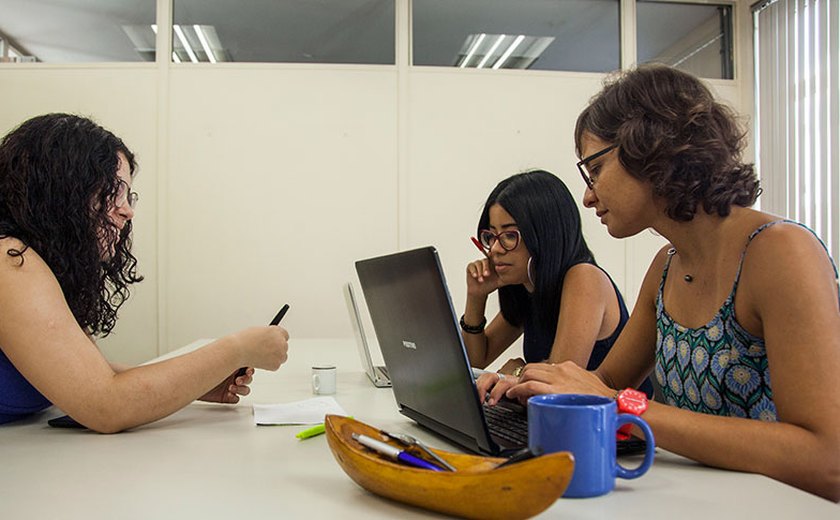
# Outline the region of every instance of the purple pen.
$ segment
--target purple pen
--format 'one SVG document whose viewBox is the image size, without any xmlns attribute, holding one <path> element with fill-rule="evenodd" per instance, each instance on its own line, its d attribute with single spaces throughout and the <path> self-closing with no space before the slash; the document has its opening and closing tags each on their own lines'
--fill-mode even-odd
<svg viewBox="0 0 840 520">
<path fill-rule="evenodd" d="M 352 438 L 361 444 L 377 452 L 395 460 L 398 460 L 412 466 L 435 471 L 443 471 L 441 468 L 409 453 L 388 444 L 364 435 L 353 433 Z"/>
</svg>

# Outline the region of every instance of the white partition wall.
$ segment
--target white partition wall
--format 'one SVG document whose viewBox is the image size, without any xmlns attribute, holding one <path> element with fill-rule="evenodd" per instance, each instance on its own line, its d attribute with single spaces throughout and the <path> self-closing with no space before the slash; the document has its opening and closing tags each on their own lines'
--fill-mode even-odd
<svg viewBox="0 0 840 520">
<path fill-rule="evenodd" d="M 396 75 L 393 68 L 284 68 L 235 66 L 235 70 L 176 70 L 171 73 L 168 178 L 163 181 L 168 191 L 168 222 L 163 260 L 168 276 L 166 281 L 168 346 L 173 348 L 199 337 L 216 337 L 249 325 L 267 324 L 283 303 L 292 305 L 283 323 L 295 337 L 349 336 L 350 332 L 340 286 L 352 276 L 352 261 L 365 255 L 392 251 L 397 249 L 397 124 Z"/>
<path fill-rule="evenodd" d="M 503 178 L 526 169 L 544 168 L 560 176 L 580 202 L 584 187 L 576 169 L 573 138 L 574 118 L 601 86 L 603 74 L 536 71 L 492 71 L 410 66 L 400 57 L 396 65 L 172 64 L 49 65 L 33 64 L 0 65 L 0 129 L 4 133 L 28 117 L 56 110 L 89 115 L 122 137 L 137 154 L 141 170 L 134 186 L 141 197 L 135 221 L 135 251 L 145 280 L 122 309 L 117 329 L 101 344 L 109 358 L 135 364 L 203 337 L 216 337 L 251 325 L 266 324 L 284 302 L 292 306 L 284 321 L 294 338 L 352 336 L 341 293 L 341 284 L 354 277 L 353 260 L 430 244 L 439 248 L 457 313 L 464 309 L 464 264 L 479 255 L 469 240 L 488 192 Z M 581 207 L 584 233 L 600 264 L 610 272 L 632 306 L 649 260 L 663 239 L 647 234 L 621 241 L 611 239 L 591 211 Z M 741 73 L 735 81 L 714 80 L 711 86 L 738 111 L 750 111 Z M 398 49 L 406 49 L 407 36 L 400 31 Z M 400 17 L 406 16 L 407 4 L 400 2 Z"/>
</svg>

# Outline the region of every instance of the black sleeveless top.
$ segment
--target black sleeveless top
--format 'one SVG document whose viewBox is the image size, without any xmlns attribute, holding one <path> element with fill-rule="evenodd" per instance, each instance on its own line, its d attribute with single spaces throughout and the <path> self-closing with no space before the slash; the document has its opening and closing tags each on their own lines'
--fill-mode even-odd
<svg viewBox="0 0 840 520">
<path fill-rule="evenodd" d="M 525 315 L 523 348 L 524 358 L 527 363 L 536 363 L 546 361 L 551 353 L 556 333 L 556 324 L 550 329 L 537 327 L 533 303 L 532 299 L 529 303 L 529 311 Z M 607 355 L 623 329 L 629 317 L 628 311 L 622 295 L 609 274 L 598 266 L 609 279 L 614 289 L 619 306 L 620 315 L 619 322 L 610 337 L 595 341 L 586 369 L 591 370 L 598 368 Z M 646 379 L 639 389 L 645 392 L 650 398 L 653 394 L 653 389 L 650 380 Z"/>
</svg>

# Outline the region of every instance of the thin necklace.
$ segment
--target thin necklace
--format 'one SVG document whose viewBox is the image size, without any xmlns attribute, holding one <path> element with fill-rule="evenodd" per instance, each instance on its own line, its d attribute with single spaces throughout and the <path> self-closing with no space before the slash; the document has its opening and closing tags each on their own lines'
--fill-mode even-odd
<svg viewBox="0 0 840 520">
<path fill-rule="evenodd" d="M 685 282 L 689 283 L 693 282 L 694 278 L 691 274 L 685 274 L 683 278 Z M 676 249 L 672 247 L 667 252 L 668 256 L 672 256 L 676 254 Z"/>
</svg>

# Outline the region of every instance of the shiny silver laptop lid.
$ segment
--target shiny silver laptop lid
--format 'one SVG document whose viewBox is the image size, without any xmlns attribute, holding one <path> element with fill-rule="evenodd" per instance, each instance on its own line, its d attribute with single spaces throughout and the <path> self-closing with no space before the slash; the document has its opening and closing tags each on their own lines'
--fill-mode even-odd
<svg viewBox="0 0 840 520">
<path fill-rule="evenodd" d="M 353 329 L 362 366 L 371 382 L 377 387 L 384 388 L 391 387 L 391 382 L 386 368 L 382 366 L 374 366 L 370 354 L 370 349 L 365 332 L 359 308 L 352 284 L 348 282 L 344 285 L 343 290 L 350 320 Z"/>
</svg>

